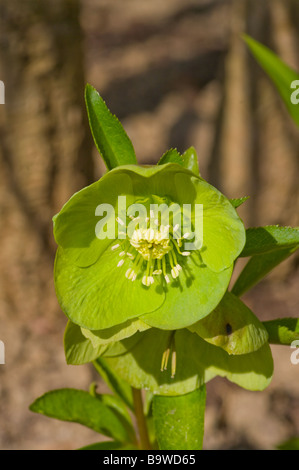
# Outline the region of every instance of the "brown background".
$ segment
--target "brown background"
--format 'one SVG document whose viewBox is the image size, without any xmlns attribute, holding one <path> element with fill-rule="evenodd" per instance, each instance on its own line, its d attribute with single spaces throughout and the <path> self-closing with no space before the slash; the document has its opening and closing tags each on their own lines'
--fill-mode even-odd
<svg viewBox="0 0 299 470">
<path fill-rule="evenodd" d="M 0 78 L 6 86 L 6 104 L 0 106 L 0 337 L 6 348 L 6 364 L 0 366 L 0 449 L 72 449 L 99 440 L 95 433 L 79 425 L 64 423 L 35 415 L 28 411 L 29 404 L 39 395 L 50 389 L 61 387 L 87 388 L 92 380 L 98 380 L 91 366 L 65 366 L 62 341 L 66 319 L 58 307 L 53 286 L 52 274 L 55 245 L 52 235 L 52 217 L 75 191 L 99 178 L 104 168 L 93 144 L 87 124 L 83 96 L 85 82 L 89 82 L 99 90 L 110 108 L 121 120 L 131 138 L 140 162 L 155 163 L 168 148 L 175 147 L 182 151 L 192 144 L 197 149 L 202 176 L 230 197 L 251 196 L 240 212 L 247 226 L 273 224 L 299 225 L 298 146 L 299 134 L 269 81 L 250 56 L 240 37 L 241 32 L 247 32 L 272 48 L 290 65 L 299 70 L 298 52 L 299 12 L 296 0 L 226 0 L 150 0 L 71 0 L 43 1 L 23 0 L 0 0 Z M 290 363 L 290 348 L 274 346 L 275 372 L 271 386 L 264 392 L 247 392 L 219 378 L 208 384 L 205 448 L 257 448 L 270 449 L 283 440 L 299 434 L 299 367 Z M 298 257 L 293 256 L 243 299 L 261 319 L 298 315 Z"/>
</svg>

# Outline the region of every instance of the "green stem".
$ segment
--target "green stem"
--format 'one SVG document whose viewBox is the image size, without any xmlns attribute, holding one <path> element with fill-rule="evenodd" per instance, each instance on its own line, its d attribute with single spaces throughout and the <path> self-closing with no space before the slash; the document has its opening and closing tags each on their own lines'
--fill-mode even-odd
<svg viewBox="0 0 299 470">
<path fill-rule="evenodd" d="M 133 398 L 135 414 L 136 418 L 139 435 L 140 443 L 140 448 L 143 450 L 150 450 L 151 448 L 148 433 L 146 421 L 143 410 L 143 405 L 141 393 L 141 390 L 132 387 Z"/>
</svg>

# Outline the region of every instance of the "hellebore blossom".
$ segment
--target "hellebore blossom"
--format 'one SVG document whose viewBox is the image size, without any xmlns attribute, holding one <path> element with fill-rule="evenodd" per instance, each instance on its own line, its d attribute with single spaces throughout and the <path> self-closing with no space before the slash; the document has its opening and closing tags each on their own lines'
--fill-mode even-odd
<svg viewBox="0 0 299 470">
<path fill-rule="evenodd" d="M 70 320 L 81 327 L 91 330 L 100 330 L 118 326 L 137 318 L 150 327 L 172 330 L 189 326 L 209 314 L 218 304 L 226 291 L 231 275 L 234 262 L 245 244 L 245 228 L 235 209 L 227 198 L 201 178 L 177 164 L 169 163 L 161 166 L 145 167 L 130 165 L 119 167 L 109 172 L 98 181 L 75 194 L 54 218 L 54 235 L 59 246 L 55 266 L 55 283 L 58 299 L 63 310 Z M 174 224 L 175 214 L 167 226 L 163 224 L 163 211 L 173 205 L 177 208 L 190 207 L 189 216 L 191 230 L 196 226 L 195 207 L 202 204 L 202 236 L 192 244 L 192 250 L 185 249 L 190 233 L 177 234 L 179 223 Z M 102 219 L 97 216 L 97 207 L 106 207 L 105 222 L 114 238 L 104 237 L 105 231 L 100 223 L 103 238 L 97 236 L 97 227 Z M 162 207 L 162 216 L 159 220 L 151 207 Z M 130 213 L 130 208 L 146 208 L 136 216 Z M 120 207 L 120 200 L 119 196 L 125 196 L 125 207 Z"/>
</svg>

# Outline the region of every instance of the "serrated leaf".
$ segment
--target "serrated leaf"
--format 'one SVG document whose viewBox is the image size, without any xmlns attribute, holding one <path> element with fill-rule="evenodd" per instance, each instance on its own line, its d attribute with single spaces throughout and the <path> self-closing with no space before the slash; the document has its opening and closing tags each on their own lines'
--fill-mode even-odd
<svg viewBox="0 0 299 470">
<path fill-rule="evenodd" d="M 160 165 L 168 163 L 176 163 L 182 165 L 180 166 L 184 166 L 183 163 L 183 159 L 182 157 L 176 149 L 171 149 L 167 151 L 166 151 L 158 162 L 158 165 Z"/>
<path fill-rule="evenodd" d="M 93 397 L 87 392 L 81 390 L 69 389 L 65 388 L 51 391 L 38 398 L 30 407 L 31 411 L 45 415 L 60 420 L 78 423 L 90 428 L 99 433 L 120 441 L 128 442 L 130 438 L 124 425 L 122 424 L 113 410 L 102 403 L 97 398 Z"/>
<path fill-rule="evenodd" d="M 134 408 L 133 399 L 131 387 L 116 374 L 109 366 L 106 361 L 102 358 L 98 358 L 93 364 L 95 368 L 108 385 L 112 391 L 116 393 L 133 412 Z"/>
<path fill-rule="evenodd" d="M 230 199 L 230 201 L 234 208 L 237 208 L 243 204 L 243 203 L 249 199 L 249 196 L 244 196 L 246 197 L 238 198 Z"/>
<path fill-rule="evenodd" d="M 272 252 L 285 248 L 291 248 L 299 245 L 299 228 L 285 227 L 275 225 L 269 226 L 253 228 L 248 228 L 246 231 L 246 243 L 239 257 L 245 257 Z"/>
<path fill-rule="evenodd" d="M 283 249 L 263 254 L 254 256 L 250 259 L 241 272 L 234 285 L 231 292 L 237 296 L 241 296 L 247 291 L 255 285 L 263 278 L 273 269 L 279 264 L 286 259 L 297 250 L 296 246 L 292 248 Z"/>
<path fill-rule="evenodd" d="M 167 450 L 198 450 L 202 449 L 204 430 L 204 419 L 206 396 L 206 389 L 204 385 L 200 389 L 188 394 L 174 397 L 154 396 L 153 403 L 153 414 L 157 440 L 160 449 Z"/>
<path fill-rule="evenodd" d="M 120 165 L 137 164 L 135 153 L 132 143 L 116 116 L 112 115 L 101 96 L 99 94 L 91 85 L 87 84 L 85 90 L 85 98 L 89 122 L 95 144 L 105 163 L 109 171 L 110 170 Z"/>
<path fill-rule="evenodd" d="M 280 344 L 289 345 L 295 340 L 299 340 L 299 318 L 285 318 L 281 319 L 277 319 L 263 322 L 263 323 L 268 333 L 269 337 L 269 343 L 274 344 Z"/>
<path fill-rule="evenodd" d="M 299 124 L 299 108 L 297 104 L 292 102 L 291 96 L 294 91 L 294 85 L 292 86 L 293 82 L 299 80 L 299 74 L 286 64 L 272 51 L 254 39 L 246 35 L 242 36 L 250 49 L 252 53 L 258 62 L 271 79 L 282 98 L 287 108 L 290 115 L 298 126 Z M 296 96 L 299 94 L 296 91 Z"/>
</svg>

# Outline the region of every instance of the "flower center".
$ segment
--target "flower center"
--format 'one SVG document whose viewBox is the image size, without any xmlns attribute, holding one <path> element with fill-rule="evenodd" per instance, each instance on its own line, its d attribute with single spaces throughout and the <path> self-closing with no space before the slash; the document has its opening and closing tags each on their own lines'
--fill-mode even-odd
<svg viewBox="0 0 299 470">
<path fill-rule="evenodd" d="M 130 267 L 126 270 L 125 275 L 130 281 L 135 281 L 140 272 L 143 274 L 142 279 L 142 284 L 148 287 L 154 283 L 156 276 L 161 276 L 165 279 L 166 283 L 170 283 L 170 278 L 176 279 L 179 275 L 182 267 L 177 260 L 190 255 L 190 252 L 181 250 L 184 239 L 188 237 L 188 233 L 182 236 L 178 233 L 179 224 L 174 225 L 163 225 L 150 210 L 150 217 L 143 218 L 139 217 L 128 216 L 126 222 L 121 218 L 117 217 L 116 220 L 123 230 L 132 222 L 137 224 L 133 231 L 119 232 L 123 234 L 124 238 L 110 248 L 114 250 L 120 249 L 120 260 L 116 266 L 122 267 L 128 258 L 130 262 Z"/>
</svg>

